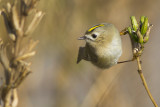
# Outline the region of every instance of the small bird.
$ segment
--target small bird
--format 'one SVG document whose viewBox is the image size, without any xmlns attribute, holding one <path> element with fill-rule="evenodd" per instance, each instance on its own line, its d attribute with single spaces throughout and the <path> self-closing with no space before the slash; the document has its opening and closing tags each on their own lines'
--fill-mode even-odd
<svg viewBox="0 0 160 107">
<path fill-rule="evenodd" d="M 78 64 L 82 59 L 88 61 L 92 62 L 95 66 L 100 67 L 98 68 L 106 69 L 116 64 L 117 64 L 117 62 L 122 53 L 122 48 L 120 34 L 116 27 L 112 24 L 106 23 L 103 23 L 96 25 L 92 27 L 88 30 L 86 31 L 85 35 L 79 38 L 78 40 L 85 40 L 86 42 L 85 47 L 80 47 L 79 50 L 77 61 Z"/>
</svg>

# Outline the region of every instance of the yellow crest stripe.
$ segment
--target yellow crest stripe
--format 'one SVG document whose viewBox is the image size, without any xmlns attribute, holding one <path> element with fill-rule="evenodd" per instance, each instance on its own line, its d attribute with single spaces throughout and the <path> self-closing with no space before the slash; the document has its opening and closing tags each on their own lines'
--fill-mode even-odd
<svg viewBox="0 0 160 107">
<path fill-rule="evenodd" d="M 99 27 L 104 26 L 103 24 L 98 24 L 100 25 L 97 25 L 89 29 L 88 32 L 90 32 Z"/>
</svg>

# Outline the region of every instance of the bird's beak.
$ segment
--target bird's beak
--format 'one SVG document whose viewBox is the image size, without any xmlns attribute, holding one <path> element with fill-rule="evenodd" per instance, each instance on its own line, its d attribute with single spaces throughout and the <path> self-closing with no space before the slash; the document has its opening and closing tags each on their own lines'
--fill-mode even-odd
<svg viewBox="0 0 160 107">
<path fill-rule="evenodd" d="M 77 39 L 79 40 L 85 40 L 86 38 L 87 37 L 83 36 L 79 38 Z"/>
</svg>

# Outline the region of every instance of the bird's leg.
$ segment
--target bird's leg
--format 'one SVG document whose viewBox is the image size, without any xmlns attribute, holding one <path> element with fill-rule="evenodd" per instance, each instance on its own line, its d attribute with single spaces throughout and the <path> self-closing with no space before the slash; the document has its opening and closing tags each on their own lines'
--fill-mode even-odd
<svg viewBox="0 0 160 107">
<path fill-rule="evenodd" d="M 123 29 L 120 33 L 120 36 L 125 35 L 128 33 L 127 28 Z"/>
<path fill-rule="evenodd" d="M 135 58 L 131 58 L 133 59 L 129 60 L 117 62 L 117 64 L 123 64 L 121 63 L 131 62 L 135 60 Z"/>
</svg>

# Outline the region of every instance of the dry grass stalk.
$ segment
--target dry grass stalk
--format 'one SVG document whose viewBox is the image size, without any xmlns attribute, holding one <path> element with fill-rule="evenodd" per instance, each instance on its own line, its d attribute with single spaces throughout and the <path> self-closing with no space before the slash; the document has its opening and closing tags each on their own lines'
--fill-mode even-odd
<svg viewBox="0 0 160 107">
<path fill-rule="evenodd" d="M 4 19 L 5 25 L 8 35 L 9 39 L 7 43 L 3 43 L 3 39 L 0 39 L 0 62 L 4 69 L 4 78 L 1 79 L 0 90 L 0 107 L 17 107 L 18 103 L 18 98 L 17 89 L 18 87 L 28 75 L 31 72 L 30 67 L 30 63 L 26 61 L 29 58 L 35 55 L 35 51 L 33 51 L 33 49 L 36 45 L 38 43 L 37 41 L 29 40 L 29 38 L 27 38 L 33 31 L 37 26 L 41 20 L 44 15 L 43 11 L 38 11 L 35 8 L 38 1 L 39 0 L 14 0 L 14 4 L 7 3 L 7 4 L 0 12 Z M 28 26 L 24 23 L 26 23 L 26 19 L 30 14 L 34 14 L 34 16 L 32 20 Z M 26 42 L 24 46 L 24 41 Z M 33 11 L 34 10 L 35 10 L 37 11 Z M 25 41 L 27 40 L 28 42 Z"/>
</svg>

